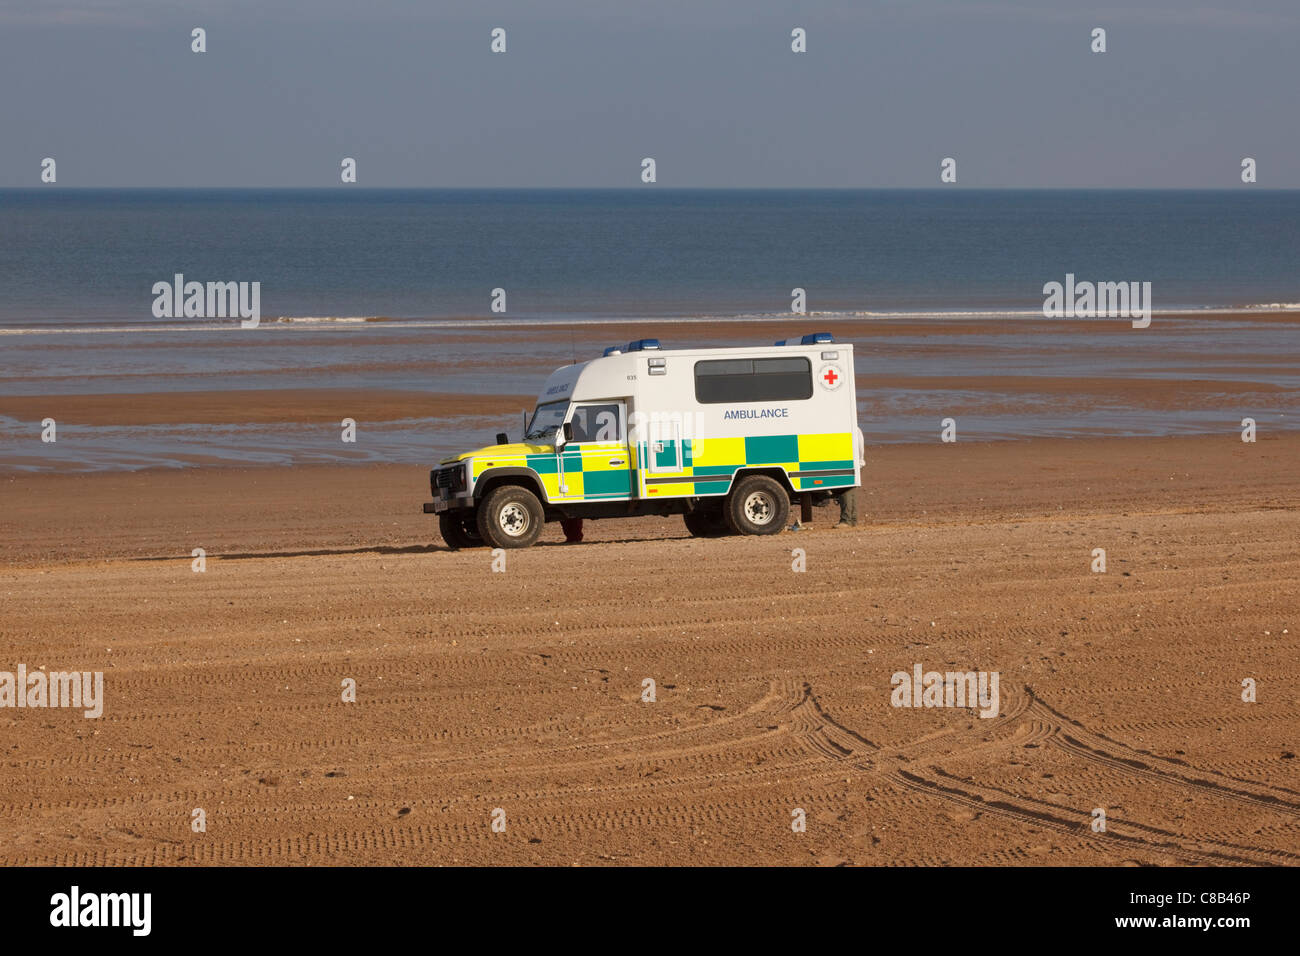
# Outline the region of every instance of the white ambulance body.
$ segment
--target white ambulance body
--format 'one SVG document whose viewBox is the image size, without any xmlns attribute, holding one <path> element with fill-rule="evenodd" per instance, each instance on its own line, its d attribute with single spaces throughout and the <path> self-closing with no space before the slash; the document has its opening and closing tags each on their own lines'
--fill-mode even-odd
<svg viewBox="0 0 1300 956">
<path fill-rule="evenodd" d="M 523 547 L 535 542 L 545 520 L 682 513 L 692 534 L 776 533 L 784 527 L 792 498 L 810 501 L 858 485 L 860 461 L 852 345 L 836 344 L 828 333 L 818 333 L 766 347 L 661 350 L 656 340 L 642 339 L 589 361 L 557 369 L 544 385 L 522 443 L 502 443 L 449 458 L 430 473 L 434 500 L 423 510 L 439 514 L 443 538 L 454 548 L 485 544 L 495 547 Z"/>
</svg>

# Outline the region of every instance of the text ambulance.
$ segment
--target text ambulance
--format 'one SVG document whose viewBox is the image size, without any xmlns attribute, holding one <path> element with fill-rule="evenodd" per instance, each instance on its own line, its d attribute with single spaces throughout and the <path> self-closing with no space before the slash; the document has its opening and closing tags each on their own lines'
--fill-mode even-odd
<svg viewBox="0 0 1300 956">
<path fill-rule="evenodd" d="M 424 504 L 424 512 L 439 514 L 441 535 L 450 547 L 527 547 L 536 541 L 545 522 L 566 519 L 682 514 L 689 532 L 701 536 L 725 533 L 773 534 L 785 527 L 793 497 L 805 504 L 859 484 L 853 346 L 835 343 L 829 333 L 815 333 L 766 347 L 660 350 L 658 340 L 644 339 L 606 350 L 603 357 L 557 369 L 546 381 L 520 443 L 506 443 L 506 435 L 497 435 L 499 444 L 447 458 L 429 475 L 434 501 Z"/>
</svg>

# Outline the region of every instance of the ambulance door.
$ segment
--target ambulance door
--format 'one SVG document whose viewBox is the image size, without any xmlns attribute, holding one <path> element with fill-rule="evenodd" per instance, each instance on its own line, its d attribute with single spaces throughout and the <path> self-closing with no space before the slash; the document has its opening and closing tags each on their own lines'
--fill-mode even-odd
<svg viewBox="0 0 1300 956">
<path fill-rule="evenodd" d="M 621 401 L 578 402 L 571 408 L 569 420 L 572 426 L 572 440 L 564 445 L 560 463 L 563 469 L 560 500 L 573 501 L 592 501 L 626 499 L 632 495 L 632 470 L 627 438 L 626 404 Z"/>
<path fill-rule="evenodd" d="M 644 446 L 644 466 L 640 472 L 641 494 L 645 497 L 673 497 L 680 493 L 680 484 L 667 479 L 682 476 L 687 464 L 681 421 L 675 417 L 653 416 L 648 424 Z"/>
</svg>

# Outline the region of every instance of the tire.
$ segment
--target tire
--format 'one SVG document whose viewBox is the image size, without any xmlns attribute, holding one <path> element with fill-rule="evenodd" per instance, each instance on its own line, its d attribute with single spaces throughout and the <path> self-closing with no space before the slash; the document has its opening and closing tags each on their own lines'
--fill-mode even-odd
<svg viewBox="0 0 1300 956">
<path fill-rule="evenodd" d="M 537 497 L 528 489 L 515 485 L 502 485 L 492 490 L 480 503 L 477 509 L 477 526 L 479 534 L 485 543 L 495 548 L 513 549 L 531 546 L 539 537 L 544 524 L 544 511 Z"/>
<path fill-rule="evenodd" d="M 725 514 L 730 527 L 737 533 L 751 535 L 768 535 L 783 531 L 789 517 L 790 505 L 789 497 L 783 486 L 773 478 L 765 475 L 749 475 L 740 480 L 733 488 L 726 501 Z"/>
<path fill-rule="evenodd" d="M 685 513 L 683 517 L 686 528 L 691 535 L 697 537 L 717 537 L 725 535 L 730 531 L 721 508 L 714 506 L 698 507 L 695 511 Z"/>
<path fill-rule="evenodd" d="M 484 542 L 478 531 L 475 512 L 463 511 L 443 512 L 439 515 L 439 529 L 444 542 L 453 550 L 458 550 L 483 546 Z"/>
</svg>

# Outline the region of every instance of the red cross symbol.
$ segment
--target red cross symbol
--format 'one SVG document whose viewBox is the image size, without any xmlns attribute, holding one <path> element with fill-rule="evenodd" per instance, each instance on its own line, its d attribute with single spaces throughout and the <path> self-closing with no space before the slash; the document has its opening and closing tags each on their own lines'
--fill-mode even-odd
<svg viewBox="0 0 1300 956">
<path fill-rule="evenodd" d="M 833 368 L 826 371 L 823 376 L 824 381 L 829 385 L 835 385 L 838 380 L 838 376 L 835 370 Z"/>
</svg>

